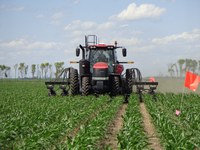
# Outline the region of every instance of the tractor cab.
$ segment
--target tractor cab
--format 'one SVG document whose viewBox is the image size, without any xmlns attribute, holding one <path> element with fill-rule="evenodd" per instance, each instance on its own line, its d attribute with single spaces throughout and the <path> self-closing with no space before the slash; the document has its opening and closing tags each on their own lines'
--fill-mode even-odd
<svg viewBox="0 0 200 150">
<path fill-rule="evenodd" d="M 107 64 L 108 66 L 108 72 L 111 73 L 114 71 L 114 66 L 113 66 L 116 62 L 115 50 L 113 45 L 97 44 L 99 45 L 95 45 L 89 46 L 88 54 L 88 58 L 87 58 L 90 63 L 90 72 L 93 73 L 93 69 L 95 64 L 98 65 L 98 63 L 100 63 Z"/>
</svg>

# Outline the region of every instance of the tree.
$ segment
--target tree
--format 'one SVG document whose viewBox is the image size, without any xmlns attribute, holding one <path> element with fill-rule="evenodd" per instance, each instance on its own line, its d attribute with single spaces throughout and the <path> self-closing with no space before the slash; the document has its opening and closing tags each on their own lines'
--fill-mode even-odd
<svg viewBox="0 0 200 150">
<path fill-rule="evenodd" d="M 26 65 L 25 68 L 25 77 L 27 77 L 28 71 L 28 65 Z"/>
<path fill-rule="evenodd" d="M 36 71 L 36 64 L 32 64 L 31 68 L 32 78 L 34 78 L 34 75 Z"/>
<path fill-rule="evenodd" d="M 184 69 L 183 70 L 183 65 L 185 62 L 185 60 L 183 59 L 179 59 L 178 61 L 179 67 L 180 77 L 182 77 Z"/>
<path fill-rule="evenodd" d="M 15 79 L 16 77 L 17 72 L 18 64 L 15 64 L 14 66 L 15 72 Z"/>
<path fill-rule="evenodd" d="M 12 67 L 6 66 L 4 75 L 5 75 L 6 78 L 10 76 L 10 72 L 11 68 Z"/>
<path fill-rule="evenodd" d="M 43 78 L 44 71 L 45 65 L 43 62 L 40 66 L 41 72 L 41 77 Z"/>
<path fill-rule="evenodd" d="M 8 66 L 4 65 L 0 65 L 0 76 L 8 78 L 7 77 L 9 76 L 9 72 L 11 68 Z"/>
<path fill-rule="evenodd" d="M 190 71 L 194 70 L 194 66 L 195 68 L 194 63 L 192 59 L 186 59 L 185 62 L 185 71 Z"/>
<path fill-rule="evenodd" d="M 198 62 L 195 60 L 191 60 L 190 64 L 191 62 L 191 69 L 193 73 L 195 73 L 197 69 L 198 65 Z"/>
<path fill-rule="evenodd" d="M 64 62 L 57 62 L 53 65 L 55 65 L 56 71 L 55 75 L 56 77 L 57 78 L 59 74 L 60 74 L 63 69 Z"/>
<path fill-rule="evenodd" d="M 37 64 L 37 78 L 41 78 L 41 73 L 39 67 L 40 69 L 40 65 L 38 64 Z"/>
<path fill-rule="evenodd" d="M 50 80 L 52 77 L 52 64 L 49 64 L 50 76 Z"/>
<path fill-rule="evenodd" d="M 19 66 L 18 70 L 20 71 L 21 77 L 22 78 L 24 78 L 25 70 L 25 63 L 20 63 Z"/>
<path fill-rule="evenodd" d="M 199 68 L 198 66 L 198 72 L 200 72 L 200 60 L 199 59 L 198 64 Z"/>
<path fill-rule="evenodd" d="M 174 75 L 174 71 L 175 72 L 173 68 L 173 65 L 175 64 L 169 64 L 168 67 L 168 71 L 171 77 L 175 76 Z"/>
<path fill-rule="evenodd" d="M 47 74 L 49 67 L 49 63 L 47 61 L 45 64 L 44 62 L 44 67 L 45 79 L 47 78 Z"/>
<path fill-rule="evenodd" d="M 173 65 L 172 63 L 172 68 L 175 68 L 176 72 L 176 77 L 178 77 L 178 68 L 175 62 Z"/>
<path fill-rule="evenodd" d="M 4 76 L 3 73 L 4 75 L 4 71 L 6 67 L 5 65 L 0 65 L 0 76 Z"/>
</svg>

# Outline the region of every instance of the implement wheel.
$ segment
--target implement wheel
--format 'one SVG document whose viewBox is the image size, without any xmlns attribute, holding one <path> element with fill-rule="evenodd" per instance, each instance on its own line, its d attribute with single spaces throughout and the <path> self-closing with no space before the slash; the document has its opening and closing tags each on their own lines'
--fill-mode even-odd
<svg viewBox="0 0 200 150">
<path fill-rule="evenodd" d="M 75 95 L 79 93 L 79 84 L 78 73 L 77 69 L 72 69 L 74 68 L 70 69 L 70 93 L 71 95 Z"/>
<path fill-rule="evenodd" d="M 118 95 L 120 92 L 120 83 L 119 79 L 120 81 L 119 76 L 113 76 L 111 80 L 111 95 L 114 96 Z"/>
<path fill-rule="evenodd" d="M 82 80 L 82 95 L 85 96 L 89 95 L 89 94 L 90 88 L 89 90 L 90 86 L 89 77 L 83 77 Z"/>
</svg>

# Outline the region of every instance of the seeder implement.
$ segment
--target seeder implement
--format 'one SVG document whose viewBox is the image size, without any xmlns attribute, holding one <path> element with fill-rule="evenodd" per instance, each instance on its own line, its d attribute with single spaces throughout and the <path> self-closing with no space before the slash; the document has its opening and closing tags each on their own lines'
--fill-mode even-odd
<svg viewBox="0 0 200 150">
<path fill-rule="evenodd" d="M 70 94 L 74 95 L 78 93 L 78 91 L 77 91 L 79 87 L 78 82 L 78 74 L 77 70 L 71 67 L 69 68 L 67 68 L 63 69 L 63 70 L 57 78 L 53 81 L 45 82 L 45 84 L 47 88 L 49 91 L 48 95 L 50 96 L 54 96 L 56 95 L 56 91 L 60 88 L 62 90 L 61 94 L 62 96 L 66 96 L 66 95 Z M 56 90 L 53 88 L 56 86 L 58 85 L 60 87 Z"/>
</svg>

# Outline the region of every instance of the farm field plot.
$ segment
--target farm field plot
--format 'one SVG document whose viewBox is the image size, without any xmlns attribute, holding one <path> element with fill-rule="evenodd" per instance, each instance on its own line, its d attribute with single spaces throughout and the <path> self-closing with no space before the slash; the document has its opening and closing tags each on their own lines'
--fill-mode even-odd
<svg viewBox="0 0 200 150">
<path fill-rule="evenodd" d="M 91 96 L 71 96 L 61 97 L 63 96 L 48 97 L 46 87 L 45 89 L 44 81 L 18 80 L 0 80 L 0 149 L 112 149 L 112 147 L 105 141 L 109 135 L 107 130 L 111 130 L 112 124 L 123 105 L 123 96 L 118 96 L 111 99 L 108 95 L 100 95 L 99 97 Z M 162 145 L 164 149 L 200 149 L 200 114 L 199 116 L 200 99 L 200 95 L 184 95 L 184 99 L 180 115 L 175 117 L 175 110 L 179 108 L 181 99 L 181 95 L 169 94 L 158 94 L 156 103 L 150 95 L 144 96 L 144 103 L 148 109 L 148 111 L 151 116 Z M 122 125 L 119 132 L 115 135 L 117 140 L 116 145 L 119 149 L 151 149 L 147 133 L 144 131 L 143 120 L 137 95 L 132 94 L 125 111 L 122 118 Z"/>
<path fill-rule="evenodd" d="M 22 149 L 26 148 L 31 149 L 67 149 L 72 148 L 79 149 L 85 147 L 92 149 L 99 147 L 98 143 L 103 139 L 108 125 L 115 116 L 116 113 L 123 102 L 123 97 L 116 97 L 111 100 L 109 96 L 104 95 L 97 98 L 93 96 L 81 97 L 83 96 L 65 97 L 58 96 L 54 97 L 48 97 L 43 81 L 14 81 L 7 80 L 1 81 L 0 92 L 1 99 L 0 102 L 0 145 L 1 149 Z"/>
<path fill-rule="evenodd" d="M 145 98 L 148 109 L 151 116 L 158 132 L 163 145 L 165 149 L 200 149 L 200 116 L 199 112 L 200 104 L 200 96 L 196 94 L 188 94 L 183 95 L 183 103 L 181 103 L 182 94 L 177 95 L 172 93 L 167 93 L 169 94 L 161 94 L 157 95 L 157 102 L 153 102 L 153 100 L 148 96 Z M 181 106 L 180 115 L 175 115 L 175 111 L 180 109 Z"/>
</svg>

